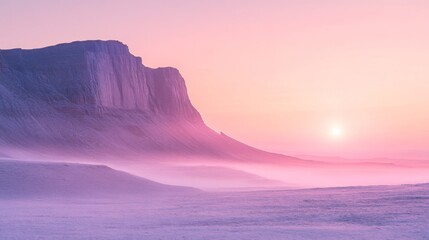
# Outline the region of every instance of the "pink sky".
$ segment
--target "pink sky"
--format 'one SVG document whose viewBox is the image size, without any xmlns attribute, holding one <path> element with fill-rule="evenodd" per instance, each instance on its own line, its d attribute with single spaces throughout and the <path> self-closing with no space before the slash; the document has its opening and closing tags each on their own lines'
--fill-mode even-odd
<svg viewBox="0 0 429 240">
<path fill-rule="evenodd" d="M 127 44 L 135 55 L 141 56 L 146 66 L 173 66 L 178 68 L 186 80 L 191 99 L 210 127 L 222 131 L 242 141 L 264 149 L 290 154 L 331 155 L 350 157 L 373 157 L 377 156 L 419 158 L 429 157 L 429 1 L 405 0 L 320 1 L 316 0 L 273 1 L 190 1 L 171 0 L 133 1 L 96 0 L 92 1 L 29 1 L 19 0 L 0 3 L 0 48 L 33 48 L 77 40 L 96 39 L 117 39 Z M 329 135 L 332 127 L 342 128 L 342 136 L 335 138 Z"/>
</svg>

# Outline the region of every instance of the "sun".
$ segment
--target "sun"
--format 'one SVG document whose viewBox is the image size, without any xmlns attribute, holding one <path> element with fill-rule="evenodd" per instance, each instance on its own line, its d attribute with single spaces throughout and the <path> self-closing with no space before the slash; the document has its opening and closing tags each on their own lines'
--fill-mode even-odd
<svg viewBox="0 0 429 240">
<path fill-rule="evenodd" d="M 333 138 L 338 138 L 342 136 L 343 134 L 343 130 L 342 128 L 338 126 L 335 126 L 331 128 L 330 131 L 330 136 Z"/>
</svg>

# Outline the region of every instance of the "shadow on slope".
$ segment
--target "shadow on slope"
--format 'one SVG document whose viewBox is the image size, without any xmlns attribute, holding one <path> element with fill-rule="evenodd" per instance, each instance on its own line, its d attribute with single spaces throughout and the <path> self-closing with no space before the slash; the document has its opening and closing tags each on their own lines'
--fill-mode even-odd
<svg viewBox="0 0 429 240">
<path fill-rule="evenodd" d="M 5 198 L 52 197 L 98 197 L 115 196 L 119 197 L 126 196 L 139 196 L 148 197 L 163 194 L 188 193 L 199 192 L 199 190 L 192 188 L 161 184 L 144 178 L 139 177 L 101 165 L 96 165 L 63 163 L 30 162 L 11 160 L 0 160 L 0 198 Z"/>
</svg>

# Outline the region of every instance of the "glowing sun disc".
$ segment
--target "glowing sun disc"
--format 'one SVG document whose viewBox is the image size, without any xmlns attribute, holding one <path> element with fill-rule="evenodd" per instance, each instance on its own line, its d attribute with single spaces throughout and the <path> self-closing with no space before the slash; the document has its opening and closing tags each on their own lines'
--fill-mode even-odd
<svg viewBox="0 0 429 240">
<path fill-rule="evenodd" d="M 335 138 L 336 138 L 340 137 L 343 133 L 343 130 L 339 127 L 332 127 L 330 131 L 330 135 Z"/>
</svg>

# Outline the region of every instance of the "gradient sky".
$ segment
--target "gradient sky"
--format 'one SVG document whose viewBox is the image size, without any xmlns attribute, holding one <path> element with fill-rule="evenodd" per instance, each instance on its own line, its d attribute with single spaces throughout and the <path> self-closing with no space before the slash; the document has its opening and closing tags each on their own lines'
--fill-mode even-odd
<svg viewBox="0 0 429 240">
<path fill-rule="evenodd" d="M 268 150 L 290 154 L 330 155 L 360 158 L 365 157 L 429 158 L 429 1 L 397 0 L 358 0 L 354 1 L 328 0 L 272 0 L 262 1 L 214 0 L 210 1 L 190 0 L 117 1 L 111 0 L 78 0 L 74 1 L 46 0 L 33 1 L 27 0 L 0 0 L 0 48 L 33 48 L 77 40 L 96 39 L 116 39 L 126 43 L 134 54 L 142 57 L 146 66 L 173 66 L 178 68 L 186 80 L 191 99 L 209 126 L 247 143 Z M 336 127 L 342 130 L 341 136 L 333 137 L 330 132 Z"/>
</svg>

